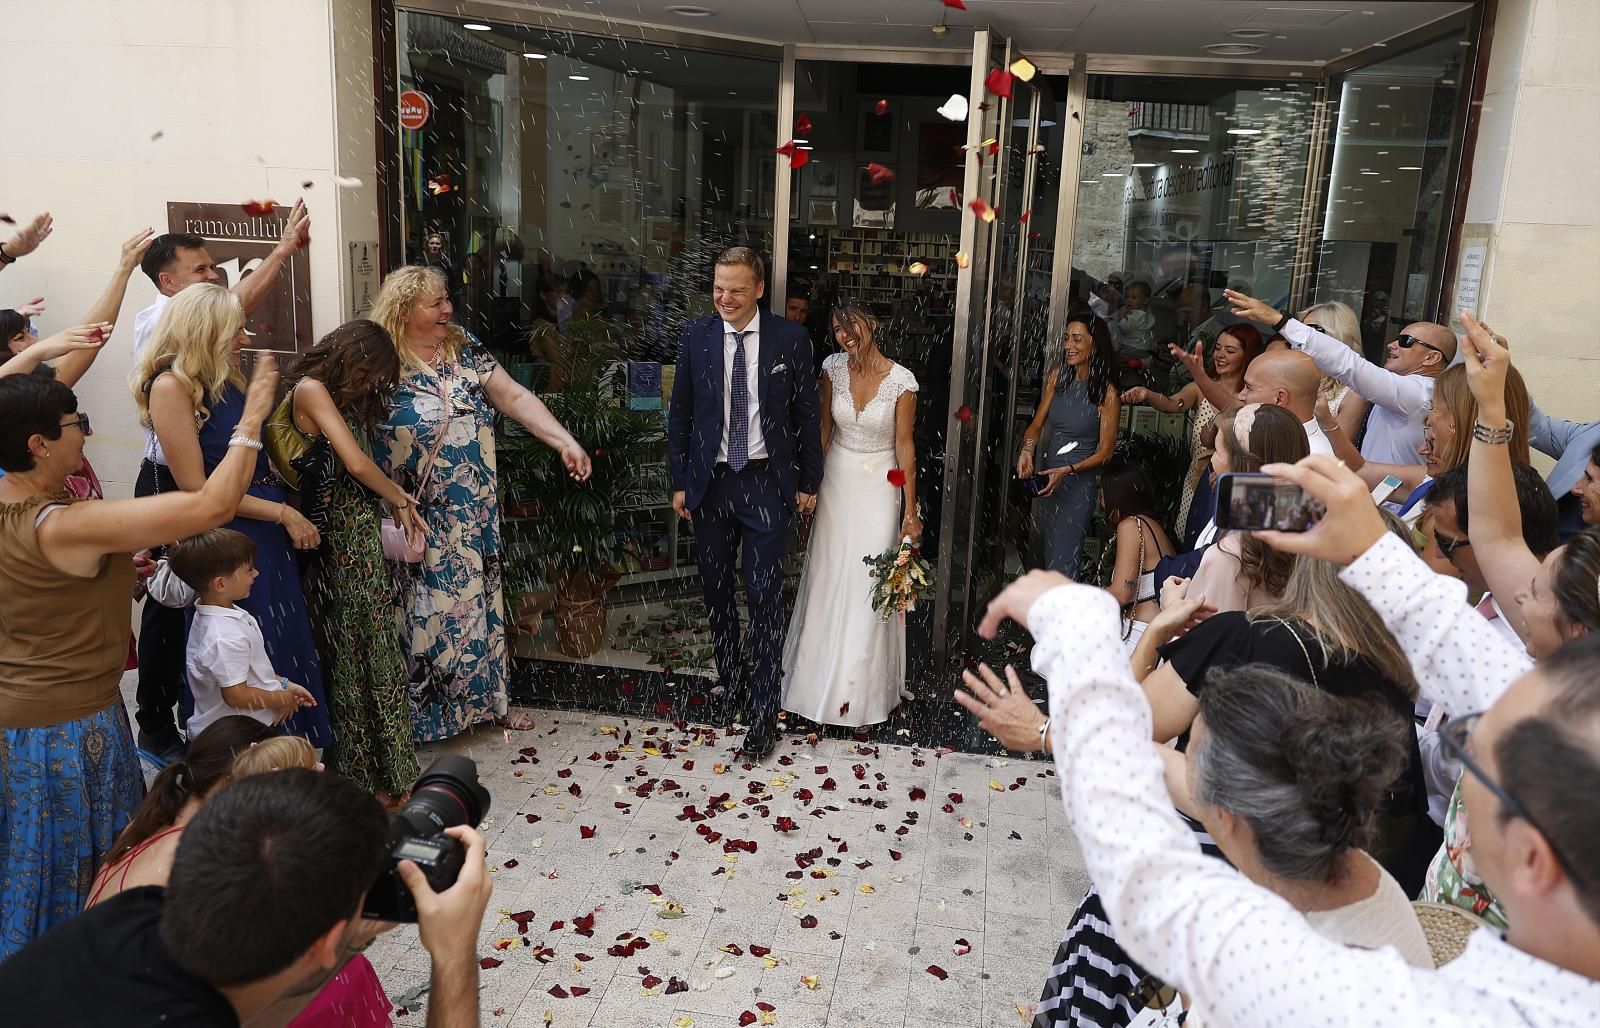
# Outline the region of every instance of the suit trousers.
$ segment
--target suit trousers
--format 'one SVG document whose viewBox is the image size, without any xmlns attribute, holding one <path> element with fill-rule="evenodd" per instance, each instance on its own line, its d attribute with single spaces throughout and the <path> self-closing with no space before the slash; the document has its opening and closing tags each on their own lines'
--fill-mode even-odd
<svg viewBox="0 0 1600 1028">
<path fill-rule="evenodd" d="M 749 698 L 745 711 L 753 725 L 776 719 L 781 691 L 781 661 L 786 623 L 782 607 L 783 561 L 787 551 L 791 511 L 776 473 L 763 461 L 754 462 L 735 474 L 724 464 L 717 465 L 701 507 L 693 512 L 693 526 L 701 580 L 709 614 L 720 683 L 736 696 L 748 686 Z M 746 662 L 737 607 L 738 563 L 742 568 L 750 626 L 749 658 Z"/>
<path fill-rule="evenodd" d="M 174 718 L 174 708 L 187 694 L 186 663 L 186 611 L 163 606 L 147 595 L 142 602 L 140 631 L 137 642 L 138 672 L 136 721 L 141 731 L 158 739 L 175 736 L 179 727 Z M 141 465 L 134 492 L 140 497 L 179 491 L 167 467 L 145 460 Z"/>
</svg>

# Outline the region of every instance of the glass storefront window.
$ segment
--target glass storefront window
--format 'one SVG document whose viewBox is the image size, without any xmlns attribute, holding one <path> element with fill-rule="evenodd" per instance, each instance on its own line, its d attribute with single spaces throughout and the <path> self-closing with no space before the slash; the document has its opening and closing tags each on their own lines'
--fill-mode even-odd
<svg viewBox="0 0 1600 1028">
<path fill-rule="evenodd" d="M 509 421 L 498 428 L 498 481 L 506 543 L 504 586 L 508 620 L 521 623 L 514 651 L 522 656 L 630 668 L 704 672 L 712 668 L 691 532 L 671 511 L 664 432 L 675 355 L 685 323 L 709 313 L 714 257 L 729 245 L 748 245 L 772 260 L 778 62 L 773 60 L 508 24 L 470 32 L 459 19 L 401 11 L 399 88 L 424 94 L 430 113 L 420 128 L 402 133 L 402 201 L 407 261 L 438 264 L 447 274 L 460 323 L 490 349 L 513 376 L 540 394 L 597 459 L 593 482 L 574 489 L 542 445 Z M 783 287 L 768 283 L 768 301 L 781 310 Z"/>
<path fill-rule="evenodd" d="M 1469 54 L 1464 31 L 1346 74 L 1334 82 L 1329 93 L 1339 101 L 1330 129 L 1333 148 L 1315 288 L 1317 302 L 1342 301 L 1356 311 L 1362 328 L 1362 345 L 1369 359 L 1381 360 L 1381 348 L 1408 322 L 1434 319 L 1443 261 L 1441 246 L 1454 143 L 1453 125 L 1458 106 L 1462 64 Z"/>
</svg>

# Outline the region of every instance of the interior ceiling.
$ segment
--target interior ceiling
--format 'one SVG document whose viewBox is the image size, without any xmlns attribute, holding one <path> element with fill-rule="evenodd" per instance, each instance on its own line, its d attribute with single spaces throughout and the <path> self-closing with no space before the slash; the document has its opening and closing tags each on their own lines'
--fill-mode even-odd
<svg viewBox="0 0 1600 1028">
<path fill-rule="evenodd" d="M 1470 3 L 1423 0 L 1341 3 L 1312 0 L 965 0 L 966 11 L 947 8 L 941 0 L 569 0 L 524 2 L 523 7 L 640 22 L 691 31 L 777 42 L 970 50 L 973 29 L 987 26 L 1008 37 L 1024 52 L 1109 54 L 1160 57 L 1218 59 L 1203 49 L 1208 44 L 1245 42 L 1263 49 L 1245 60 L 1279 62 L 1327 62 L 1386 41 L 1468 7 Z M 709 17 L 684 17 L 667 9 L 687 4 L 716 11 Z M 1237 30 L 1266 32 L 1261 38 L 1241 39 L 1228 34 Z M 941 38 L 933 35 L 932 26 L 942 22 L 951 30 Z"/>
</svg>

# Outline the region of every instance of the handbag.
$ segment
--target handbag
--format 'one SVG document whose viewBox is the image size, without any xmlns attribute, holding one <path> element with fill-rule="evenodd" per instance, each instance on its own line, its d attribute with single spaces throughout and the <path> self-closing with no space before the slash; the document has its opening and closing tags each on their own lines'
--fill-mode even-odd
<svg viewBox="0 0 1600 1028">
<path fill-rule="evenodd" d="M 312 440 L 302 432 L 294 422 L 293 407 L 293 389 L 290 389 L 264 424 L 262 432 L 264 446 L 271 462 L 284 482 L 292 489 L 300 490 L 300 470 L 296 463 L 312 448 Z"/>
<path fill-rule="evenodd" d="M 383 553 L 387 559 L 409 563 L 419 563 L 425 554 L 425 539 L 420 538 L 414 546 L 408 541 L 403 528 L 393 516 L 381 519 L 380 534 Z M 447 388 L 443 388 L 440 395 L 445 412 L 445 418 L 435 444 L 419 474 L 416 492 L 420 504 L 421 494 L 441 449 L 453 416 Z"/>
</svg>

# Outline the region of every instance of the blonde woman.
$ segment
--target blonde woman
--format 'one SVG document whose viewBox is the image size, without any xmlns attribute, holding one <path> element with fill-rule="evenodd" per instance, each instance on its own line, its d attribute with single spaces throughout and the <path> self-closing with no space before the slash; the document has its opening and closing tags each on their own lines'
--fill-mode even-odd
<svg viewBox="0 0 1600 1028">
<path fill-rule="evenodd" d="M 1342 342 L 1357 354 L 1362 353 L 1360 325 L 1354 311 L 1344 303 L 1335 301 L 1313 305 L 1301 312 L 1298 318 L 1302 323 Z M 1324 376 L 1319 387 L 1319 400 L 1325 403 L 1347 439 L 1356 440 L 1367 413 L 1369 402 L 1347 386 L 1328 376 Z"/>
<path fill-rule="evenodd" d="M 448 738 L 486 720 L 519 730 L 534 727 L 526 714 L 507 715 L 508 659 L 501 588 L 501 542 L 498 516 L 494 419 L 497 413 L 510 417 L 558 452 L 575 482 L 588 479 L 592 467 L 587 453 L 534 394 L 521 386 L 451 319 L 453 310 L 442 275 L 434 268 L 408 266 L 386 277 L 370 317 L 388 331 L 401 360 L 401 380 L 390 400 L 390 415 L 377 429 L 372 452 L 382 468 L 416 498 L 427 529 L 427 551 L 419 563 L 401 566 L 401 602 L 405 615 L 403 649 L 409 655 L 414 739 L 419 743 Z"/>
<path fill-rule="evenodd" d="M 151 429 L 176 489 L 198 491 L 227 454 L 244 408 L 243 379 L 236 361 L 248 342 L 239 298 L 218 284 L 199 283 L 185 288 L 168 302 L 132 373 L 131 383 L 143 425 Z M 287 500 L 287 493 L 258 444 L 255 475 L 234 519 L 225 526 L 247 535 L 255 544 L 257 578 L 249 596 L 238 603 L 260 622 L 269 661 L 280 675 L 309 689 L 318 705 L 303 709 L 285 724 L 288 732 L 305 737 L 319 749 L 332 743 L 322 676 L 294 550 L 316 548 L 319 533 Z"/>
</svg>

